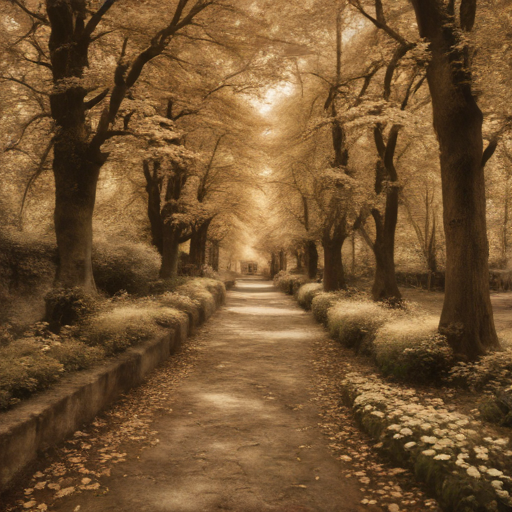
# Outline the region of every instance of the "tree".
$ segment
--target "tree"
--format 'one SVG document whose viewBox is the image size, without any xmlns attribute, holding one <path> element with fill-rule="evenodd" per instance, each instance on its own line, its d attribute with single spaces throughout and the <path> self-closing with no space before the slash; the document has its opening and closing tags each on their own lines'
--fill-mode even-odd
<svg viewBox="0 0 512 512">
<path fill-rule="evenodd" d="M 107 141 L 114 137 L 124 135 L 126 130 L 116 125 L 120 108 L 127 95 L 138 81 L 146 65 L 163 54 L 173 40 L 187 28 L 196 24 L 196 20 L 203 11 L 218 2 L 211 0 L 198 0 L 192 4 L 187 0 L 180 0 L 176 3 L 173 16 L 164 28 L 155 31 L 149 43 L 132 57 L 128 57 L 128 39 L 124 40 L 114 74 L 114 83 L 112 89 L 105 89 L 91 98 L 86 83 L 86 71 L 90 64 L 93 44 L 105 34 L 97 30 L 106 15 L 115 4 L 117 0 L 106 0 L 94 14 L 90 15 L 85 0 L 46 0 L 46 13 L 29 8 L 20 0 L 15 3 L 33 20 L 34 26 L 49 27 L 49 63 L 40 43 L 38 47 L 38 61 L 51 71 L 54 86 L 50 94 L 51 114 L 56 126 L 53 142 L 53 168 L 56 194 L 54 219 L 59 256 L 59 263 L 56 281 L 59 285 L 67 287 L 78 286 L 90 291 L 95 289 L 91 263 L 92 239 L 92 221 L 98 176 L 109 155 L 101 149 Z M 103 109 L 96 126 L 92 126 L 87 114 L 108 97 L 110 103 Z"/>
<path fill-rule="evenodd" d="M 446 239 L 446 273 L 445 296 L 439 327 L 440 333 L 445 334 L 455 351 L 472 359 L 500 346 L 495 329 L 489 291 L 488 246 L 486 227 L 486 216 L 484 166 L 494 150 L 490 145 L 484 153 L 483 147 L 482 126 L 483 117 L 472 91 L 472 81 L 470 51 L 463 39 L 463 34 L 472 31 L 476 16 L 476 1 L 462 0 L 457 21 L 454 2 L 445 3 L 440 0 L 412 0 L 420 35 L 430 42 L 431 59 L 427 69 L 427 78 L 432 99 L 435 130 L 439 139 L 443 198 L 443 214 Z"/>
</svg>

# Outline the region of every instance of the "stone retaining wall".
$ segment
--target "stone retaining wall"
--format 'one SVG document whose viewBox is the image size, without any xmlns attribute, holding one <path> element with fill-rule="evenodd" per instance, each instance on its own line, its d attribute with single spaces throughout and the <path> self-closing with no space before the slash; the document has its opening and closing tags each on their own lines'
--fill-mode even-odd
<svg viewBox="0 0 512 512">
<path fill-rule="evenodd" d="M 140 384 L 149 373 L 172 354 L 176 353 L 191 331 L 211 315 L 211 311 L 203 306 L 198 306 L 197 314 L 189 315 L 181 324 L 179 328 L 171 330 L 165 337 L 148 341 L 140 345 L 129 349 L 114 360 L 105 362 L 93 369 L 76 373 L 63 378 L 58 385 L 27 400 L 12 410 L 0 414 L 0 494 L 7 490 L 12 482 L 37 458 L 38 454 L 59 443 L 87 423 L 93 420 L 96 415 L 128 390 Z M 224 297 L 219 294 L 212 294 L 217 309 L 222 304 Z"/>
</svg>

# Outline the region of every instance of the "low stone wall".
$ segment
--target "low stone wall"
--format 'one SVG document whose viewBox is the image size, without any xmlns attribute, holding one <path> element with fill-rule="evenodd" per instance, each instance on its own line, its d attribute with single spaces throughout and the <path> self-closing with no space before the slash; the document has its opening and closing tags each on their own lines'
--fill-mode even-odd
<svg viewBox="0 0 512 512">
<path fill-rule="evenodd" d="M 87 423 L 93 420 L 98 413 L 130 389 L 140 384 L 148 374 L 172 354 L 176 353 L 189 334 L 203 321 L 208 319 L 212 312 L 209 308 L 200 305 L 196 314 L 190 315 L 175 329 L 162 338 L 151 340 L 140 345 L 129 349 L 114 360 L 106 362 L 90 370 L 76 373 L 62 379 L 58 385 L 40 394 L 28 399 L 17 407 L 9 411 L 0 413 L 0 494 L 7 490 L 12 482 L 37 458 L 38 454 L 59 443 Z M 224 296 L 220 294 L 212 294 L 217 309 L 224 301 Z"/>
</svg>

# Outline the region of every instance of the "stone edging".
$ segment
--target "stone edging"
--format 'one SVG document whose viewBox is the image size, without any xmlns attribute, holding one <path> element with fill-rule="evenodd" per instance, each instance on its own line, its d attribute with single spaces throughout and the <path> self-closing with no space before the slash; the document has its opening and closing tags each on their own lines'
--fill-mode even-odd
<svg viewBox="0 0 512 512">
<path fill-rule="evenodd" d="M 63 378 L 56 386 L 25 401 L 14 409 L 0 414 L 0 495 L 7 490 L 10 486 L 37 457 L 39 453 L 59 443 L 86 423 L 92 421 L 97 414 L 121 395 L 141 383 L 148 374 L 171 355 L 177 352 L 190 333 L 210 317 L 212 312 L 202 305 L 197 307 L 197 314 L 184 315 L 179 327 L 171 330 L 167 335 L 161 338 L 150 340 L 135 347 L 131 347 L 112 361 L 107 361 L 91 369 L 73 374 Z M 211 293 L 217 309 L 224 303 L 224 295 Z"/>
</svg>

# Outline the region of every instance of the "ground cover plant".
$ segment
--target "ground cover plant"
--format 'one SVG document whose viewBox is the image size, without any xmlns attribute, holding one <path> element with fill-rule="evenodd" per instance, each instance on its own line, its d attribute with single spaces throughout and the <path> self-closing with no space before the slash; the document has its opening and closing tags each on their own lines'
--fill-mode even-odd
<svg viewBox="0 0 512 512">
<path fill-rule="evenodd" d="M 160 295 L 141 297 L 130 295 L 126 292 L 107 298 L 85 296 L 78 292 L 52 292 L 48 299 L 52 304 L 52 312 L 59 310 L 61 320 L 65 318 L 66 323 L 60 324 L 57 334 L 49 322 L 38 322 L 18 336 L 12 333 L 8 326 L 2 328 L 0 342 L 0 410 L 6 410 L 28 397 L 55 384 L 63 375 L 88 368 L 101 361 L 147 340 L 165 336 L 172 329 L 185 329 L 188 316 L 190 324 L 204 320 L 204 316 L 212 314 L 225 297 L 225 290 L 222 282 L 207 278 L 193 278 L 174 288 L 174 292 L 166 292 Z"/>
</svg>

